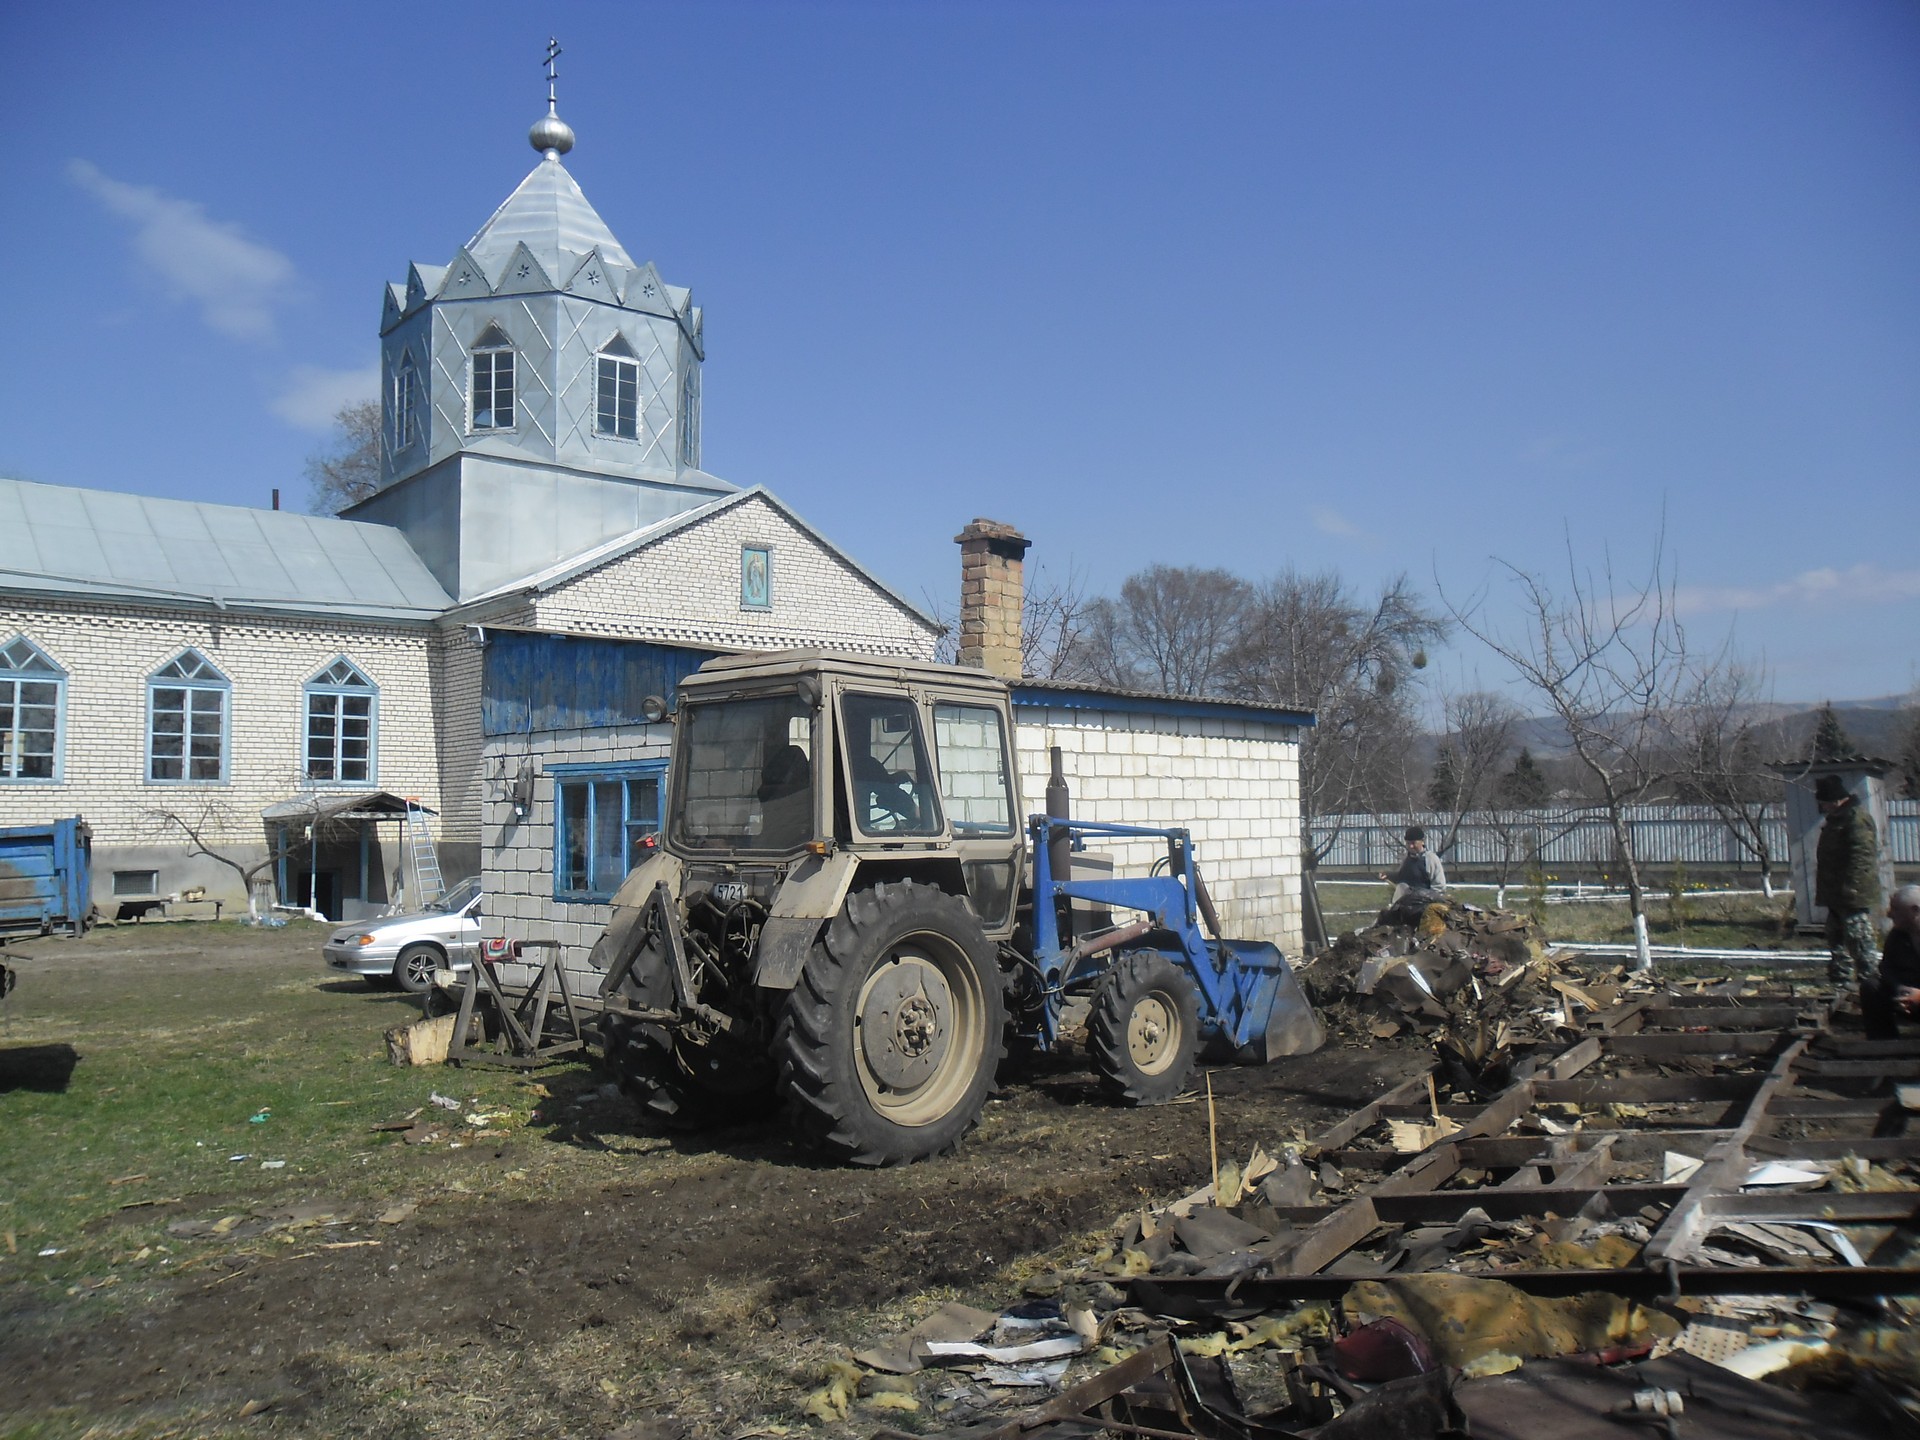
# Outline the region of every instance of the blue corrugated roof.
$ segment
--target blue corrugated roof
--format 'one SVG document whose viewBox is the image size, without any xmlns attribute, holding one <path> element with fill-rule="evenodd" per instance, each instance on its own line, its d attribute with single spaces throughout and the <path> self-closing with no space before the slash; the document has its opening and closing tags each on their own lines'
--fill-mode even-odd
<svg viewBox="0 0 1920 1440">
<path fill-rule="evenodd" d="M 403 619 L 430 619 L 454 603 L 398 530 L 384 525 L 246 507 L 166 499 L 0 478 L 0 589 L 90 594 L 113 598 L 212 603 L 228 606 Z"/>
</svg>

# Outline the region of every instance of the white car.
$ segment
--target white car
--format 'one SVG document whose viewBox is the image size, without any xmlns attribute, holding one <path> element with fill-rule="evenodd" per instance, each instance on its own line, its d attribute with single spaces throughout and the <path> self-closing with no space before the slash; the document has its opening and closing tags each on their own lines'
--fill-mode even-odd
<svg viewBox="0 0 1920 1440">
<path fill-rule="evenodd" d="M 481 941 L 482 898 L 479 879 L 469 877 L 421 912 L 360 922 L 336 930 L 322 949 L 329 968 L 365 976 L 372 985 L 397 984 L 402 990 L 417 993 L 430 987 L 435 969 L 468 970 Z"/>
</svg>

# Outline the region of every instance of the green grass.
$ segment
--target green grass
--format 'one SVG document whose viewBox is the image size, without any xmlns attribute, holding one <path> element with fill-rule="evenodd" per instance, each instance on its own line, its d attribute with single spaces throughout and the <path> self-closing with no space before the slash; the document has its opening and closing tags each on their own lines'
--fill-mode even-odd
<svg viewBox="0 0 1920 1440">
<path fill-rule="evenodd" d="M 84 941 L 30 945 L 31 960 L 8 959 L 22 974 L 0 1029 L 0 1277 L 95 1287 L 145 1249 L 144 1265 L 177 1264 L 194 1245 L 167 1239 L 166 1223 L 183 1215 L 205 1218 L 321 1199 L 344 1206 L 370 1205 L 412 1185 L 434 1186 L 430 1157 L 370 1128 L 418 1109 L 452 1120 L 428 1104 L 435 1088 L 482 1111 L 510 1114 L 493 1128 L 521 1130 L 548 1089 L 591 1084 L 585 1067 L 548 1067 L 536 1085 L 515 1072 L 479 1067 L 399 1070 L 385 1063 L 384 1030 L 419 1016 L 418 1001 L 326 972 L 318 959 L 325 928 L 301 923 L 276 932 L 218 923 L 101 933 Z M 63 1044 L 79 1054 L 66 1087 L 54 1093 L 21 1084 L 37 1052 Z M 184 966 L 143 965 L 142 956 L 165 944 L 202 953 Z M 137 1201 L 177 1201 L 184 1205 L 125 1208 Z"/>
<path fill-rule="evenodd" d="M 1814 943 L 1794 933 L 1792 898 L 1769 901 L 1760 896 L 1692 896 L 1677 905 L 1663 898 L 1650 901 L 1648 908 L 1649 937 L 1653 944 L 1719 948 L 1804 949 Z M 1630 909 L 1624 899 L 1617 901 L 1552 904 L 1545 907 L 1544 933 L 1551 942 L 1632 943 L 1633 931 Z M 1391 886 L 1322 885 L 1319 892 L 1329 932 L 1337 934 L 1369 925 L 1390 898 Z M 1534 900 L 1524 885 L 1510 885 L 1506 898 L 1508 909 L 1525 912 Z M 1475 888 L 1457 892 L 1467 902 L 1491 907 L 1495 892 Z M 1650 890 L 1665 885 L 1665 877 L 1648 880 Z"/>
</svg>

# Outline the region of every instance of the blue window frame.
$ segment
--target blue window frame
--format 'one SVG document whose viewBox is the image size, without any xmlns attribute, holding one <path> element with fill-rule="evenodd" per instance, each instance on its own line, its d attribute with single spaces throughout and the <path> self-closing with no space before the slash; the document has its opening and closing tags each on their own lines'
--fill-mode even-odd
<svg viewBox="0 0 1920 1440">
<path fill-rule="evenodd" d="M 22 634 L 0 647 L 0 782 L 57 782 L 62 779 L 66 672 Z"/>
<path fill-rule="evenodd" d="M 567 765 L 547 767 L 554 784 L 554 892 L 555 900 L 592 903 L 608 901 L 629 873 L 646 855 L 640 841 L 660 831 L 666 763 L 665 759 L 610 765 Z"/>
<path fill-rule="evenodd" d="M 378 690 L 371 680 L 348 660 L 341 656 L 309 680 L 305 688 L 305 727 L 304 774 L 311 781 L 351 785 L 371 785 L 377 777 L 377 740 Z"/>
<path fill-rule="evenodd" d="M 198 651 L 189 648 L 149 677 L 146 777 L 150 783 L 225 782 L 227 778 L 227 742 L 230 681 Z"/>
</svg>

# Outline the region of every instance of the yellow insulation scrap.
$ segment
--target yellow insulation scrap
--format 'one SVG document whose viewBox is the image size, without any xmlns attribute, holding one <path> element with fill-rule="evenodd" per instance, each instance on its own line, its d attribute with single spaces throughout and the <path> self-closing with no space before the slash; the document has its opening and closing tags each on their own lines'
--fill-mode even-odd
<svg viewBox="0 0 1920 1440">
<path fill-rule="evenodd" d="M 1560 1299 L 1534 1298 L 1498 1280 L 1445 1273 L 1431 1273 L 1357 1282 L 1341 1301 L 1350 1324 L 1389 1317 L 1427 1337 L 1441 1363 L 1463 1367 L 1494 1353 L 1529 1358 L 1585 1353 L 1672 1337 L 1681 1331 L 1678 1322 L 1663 1312 L 1638 1305 L 1620 1296 L 1597 1291 Z"/>
<path fill-rule="evenodd" d="M 849 1362 L 836 1360 L 828 1363 L 824 1376 L 826 1383 L 808 1396 L 803 1406 L 804 1413 L 819 1420 L 831 1422 L 845 1420 L 850 1412 L 851 1404 L 860 1382 L 862 1373 L 859 1368 Z"/>
</svg>

